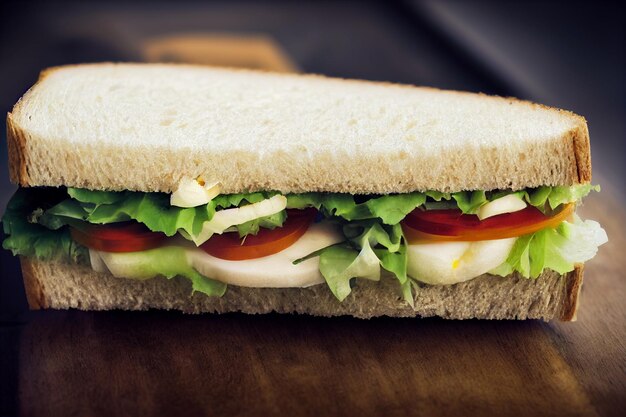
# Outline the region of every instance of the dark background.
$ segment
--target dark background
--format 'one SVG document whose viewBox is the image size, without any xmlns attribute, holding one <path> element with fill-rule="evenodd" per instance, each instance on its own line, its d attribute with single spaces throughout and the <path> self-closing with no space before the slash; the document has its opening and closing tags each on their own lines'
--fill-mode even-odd
<svg viewBox="0 0 626 417">
<path fill-rule="evenodd" d="M 149 37 L 180 32 L 262 33 L 271 36 L 303 71 L 343 77 L 390 81 L 513 96 L 571 110 L 586 117 L 590 127 L 595 182 L 623 203 L 626 199 L 624 185 L 625 143 L 624 20 L 618 3 L 558 1 L 539 2 L 463 1 L 446 1 L 388 2 L 360 1 L 263 2 L 241 1 L 204 2 L 11 2 L 0 5 L 0 113 L 5 114 L 36 79 L 41 68 L 61 64 L 103 61 L 135 61 L 141 59 L 140 44 Z M 2 406 L 0 414 L 11 414 L 16 391 L 14 386 L 16 345 L 12 343 L 29 319 L 16 259 L 0 249 L 0 313 Z M 4 136 L 0 142 L 0 214 L 15 187 L 8 180 L 6 142 Z M 4 133 L 6 125 L 2 116 L 0 129 Z"/>
</svg>

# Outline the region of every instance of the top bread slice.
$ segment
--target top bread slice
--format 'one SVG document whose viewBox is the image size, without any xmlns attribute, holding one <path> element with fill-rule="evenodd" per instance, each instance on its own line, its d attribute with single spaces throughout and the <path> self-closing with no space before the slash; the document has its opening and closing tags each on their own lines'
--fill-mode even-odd
<svg viewBox="0 0 626 417">
<path fill-rule="evenodd" d="M 7 129 L 11 180 L 23 186 L 68 186 L 94 189 L 172 192 L 182 178 L 202 176 L 206 181 L 220 181 L 223 193 L 275 190 L 285 193 L 319 191 L 359 194 L 382 194 L 429 190 L 442 191 L 516 189 L 546 185 L 570 185 L 590 182 L 591 172 L 588 131 L 585 119 L 573 113 L 515 99 L 394 84 L 344 80 L 312 75 L 291 75 L 175 64 L 117 64 L 108 63 L 59 67 L 46 70 L 7 116 Z"/>
</svg>

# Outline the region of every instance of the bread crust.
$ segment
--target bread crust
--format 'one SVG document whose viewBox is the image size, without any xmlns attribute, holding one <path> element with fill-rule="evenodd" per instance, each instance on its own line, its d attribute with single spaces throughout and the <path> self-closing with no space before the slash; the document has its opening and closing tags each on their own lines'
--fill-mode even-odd
<svg viewBox="0 0 626 417">
<path fill-rule="evenodd" d="M 571 272 L 566 274 L 567 278 L 565 282 L 566 287 L 565 294 L 566 294 L 564 299 L 560 317 L 561 321 L 577 321 L 577 312 L 579 304 L 580 294 L 582 288 L 583 280 L 584 264 L 576 264 L 575 269 Z"/>
<path fill-rule="evenodd" d="M 263 289 L 230 287 L 223 297 L 208 297 L 199 293 L 189 296 L 191 288 L 188 281 L 179 277 L 169 280 L 160 277 L 145 281 L 129 280 L 95 272 L 85 266 L 45 262 L 27 258 L 21 258 L 25 284 L 29 304 L 32 309 L 49 308 L 60 309 L 105 310 L 120 309 L 125 310 L 172 309 L 190 313 L 216 313 L 239 312 L 258 314 L 273 312 L 306 314 L 320 316 L 350 315 L 361 319 L 380 316 L 411 317 L 437 316 L 450 319 L 557 319 L 568 321 L 575 319 L 579 293 L 582 282 L 582 267 L 563 275 L 547 270 L 537 279 L 526 279 L 515 274 L 504 278 L 486 274 L 468 282 L 447 286 L 421 286 L 416 289 L 415 310 L 402 300 L 396 281 L 387 275 L 380 282 L 360 281 L 348 298 L 341 303 L 336 300 L 324 284 L 304 289 Z"/>
<path fill-rule="evenodd" d="M 592 176 L 592 169 L 590 149 L 590 142 L 587 124 L 583 118 L 583 121 L 577 130 L 572 133 L 573 147 L 573 153 L 575 157 L 578 176 L 578 182 L 582 184 L 591 182 Z"/>
<path fill-rule="evenodd" d="M 572 120 L 576 126 L 571 130 L 562 134 L 562 148 L 566 150 L 559 163 L 564 172 L 556 181 L 547 168 L 545 173 L 539 175 L 545 179 L 529 183 L 515 178 L 516 174 L 521 179 L 520 174 L 508 173 L 513 177 L 500 181 L 494 180 L 492 186 L 484 189 L 507 188 L 508 182 L 516 189 L 539 186 L 543 184 L 556 185 L 570 185 L 580 183 L 588 183 L 591 179 L 591 164 L 588 129 L 584 118 L 568 111 L 551 108 L 543 105 L 510 97 L 496 97 L 479 94 L 478 96 L 500 101 L 504 104 L 518 103 L 529 107 L 558 113 Z M 36 166 L 38 159 L 33 155 L 29 155 L 29 146 L 33 147 L 35 139 L 16 122 L 14 115 L 20 112 L 23 105 L 22 98 L 7 116 L 7 130 L 10 176 L 12 181 L 23 186 L 59 186 L 63 185 L 92 188 L 120 189 L 120 183 L 103 180 L 101 175 L 96 179 L 79 177 L 65 184 L 62 179 L 75 177 L 74 173 L 59 171 L 53 167 L 43 166 Z M 381 193 L 406 192 L 425 189 L 423 184 L 416 188 L 411 186 L 408 176 L 402 184 L 383 183 L 369 188 L 355 182 L 355 178 L 335 178 L 333 183 L 323 184 L 315 189 L 311 189 L 315 184 L 303 180 L 301 186 L 284 192 L 326 191 L 332 192 L 363 193 Z M 148 181 L 139 179 L 130 189 L 142 191 L 157 191 L 170 192 L 176 188 L 178 181 L 173 173 L 166 173 L 159 179 L 152 178 Z M 419 87 L 383 82 L 338 79 L 343 83 L 367 86 L 379 85 L 400 90 L 414 90 L 443 91 L 430 87 Z M 259 191 L 265 180 L 273 190 L 284 191 L 278 187 L 272 187 L 273 180 L 249 178 L 252 183 L 247 190 L 241 183 L 241 177 L 238 184 L 225 185 L 226 192 Z M 38 82 L 29 91 L 33 90 L 44 80 L 57 71 L 80 66 L 73 65 L 49 68 L 41 72 Z M 474 188 L 470 186 L 463 186 L 464 180 L 458 179 L 451 189 L 432 188 L 441 191 L 455 191 Z M 316 79 L 327 79 L 320 75 L 286 75 L 277 73 L 277 76 Z M 241 69 L 231 69 L 230 71 L 241 73 L 272 72 Z M 204 67 L 199 65 L 177 64 L 157 64 L 162 65 L 182 67 Z M 462 96 L 477 96 L 473 92 L 449 91 Z M 122 64 L 103 63 L 101 64 L 88 64 L 84 66 L 114 66 Z M 291 182 L 297 184 L 299 180 L 295 178 Z M 54 171 L 54 175 L 48 176 L 49 171 Z M 56 160 L 64 157 L 56 154 Z M 310 169 L 320 169 L 320 165 Z M 329 166 L 328 170 L 334 169 Z"/>
<path fill-rule="evenodd" d="M 36 310 L 49 308 L 49 305 L 46 299 L 45 291 L 40 280 L 41 275 L 35 267 L 36 264 L 31 260 L 25 257 L 20 257 L 20 261 L 27 300 L 30 310 Z"/>
<path fill-rule="evenodd" d="M 14 123 L 11 113 L 8 113 L 6 122 L 7 130 L 7 143 L 10 180 L 22 186 L 30 186 L 27 169 L 28 165 L 28 155 L 26 149 L 26 144 L 27 140 L 24 133 Z"/>
</svg>

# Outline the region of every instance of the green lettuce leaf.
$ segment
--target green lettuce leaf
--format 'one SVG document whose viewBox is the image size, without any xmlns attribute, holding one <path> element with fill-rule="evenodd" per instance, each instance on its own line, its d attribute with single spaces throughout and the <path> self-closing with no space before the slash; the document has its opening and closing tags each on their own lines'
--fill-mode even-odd
<svg viewBox="0 0 626 417">
<path fill-rule="evenodd" d="M 254 193 L 224 194 L 218 195 L 211 201 L 215 203 L 216 208 L 223 208 L 238 207 L 247 204 L 251 204 L 256 203 L 280 193 L 274 192 L 256 192 Z"/>
<path fill-rule="evenodd" d="M 300 209 L 308 207 L 315 207 L 328 217 L 337 216 L 349 221 L 380 219 L 384 224 L 391 225 L 397 224 L 409 213 L 419 206 L 424 206 L 428 209 L 442 209 L 459 208 L 464 214 L 476 214 L 479 208 L 486 203 L 510 194 L 517 194 L 529 204 L 544 211 L 547 204 L 552 210 L 562 204 L 578 201 L 584 197 L 592 190 L 599 191 L 600 186 L 585 185 L 544 187 L 519 191 L 506 190 L 490 191 L 464 191 L 452 193 L 444 193 L 435 191 L 415 192 L 404 194 L 393 194 L 381 196 L 354 196 L 346 194 L 320 193 L 290 194 L 286 196 L 288 200 L 287 207 Z"/>
<path fill-rule="evenodd" d="M 351 247 L 334 245 L 327 248 L 320 254 L 319 267 L 321 273 L 324 277 L 331 291 L 339 301 L 343 301 L 351 292 L 351 280 L 354 278 L 359 278 L 377 281 L 380 279 L 380 271 L 379 260 L 374 253 L 369 245 L 366 245 L 360 252 Z"/>
<path fill-rule="evenodd" d="M 71 223 L 73 219 L 98 224 L 106 224 L 131 220 L 135 220 L 146 225 L 150 230 L 164 233 L 171 237 L 181 230 L 192 236 L 200 233 L 203 223 L 211 219 L 218 209 L 237 207 L 258 202 L 276 193 L 229 194 L 218 196 L 206 205 L 189 208 L 171 207 L 169 195 L 162 193 L 147 193 L 126 191 L 122 192 L 92 191 L 72 188 L 67 189 L 70 199 L 64 200 L 43 213 L 39 219 L 40 223 L 54 230 Z M 235 227 L 242 237 L 248 234 L 257 234 L 261 227 L 272 228 L 281 226 L 286 218 L 286 211 L 254 220 Z"/>
<path fill-rule="evenodd" d="M 372 280 L 379 280 L 381 267 L 390 272 L 398 279 L 403 296 L 410 305 L 414 305 L 412 281 L 407 275 L 407 257 L 406 244 L 399 223 L 392 226 L 381 224 L 379 220 L 369 220 L 347 223 L 343 227 L 344 236 L 349 240 L 349 244 L 331 246 L 320 251 L 320 270 L 333 294 L 341 301 L 351 293 L 351 284 L 357 277 Z"/>
<path fill-rule="evenodd" d="M 554 209 L 560 205 L 578 201 L 589 194 L 592 190 L 598 192 L 602 189 L 598 185 L 594 186 L 590 184 L 583 185 L 580 185 L 568 187 L 551 187 L 551 191 L 548 197 L 548 202 L 551 208 Z"/>
<path fill-rule="evenodd" d="M 426 193 L 415 192 L 404 194 L 393 194 L 381 196 L 363 197 L 364 201 L 356 202 L 359 197 L 347 194 L 319 193 L 293 194 L 287 195 L 287 208 L 299 208 L 314 207 L 322 212 L 327 216 L 337 216 L 349 221 L 373 219 L 379 219 L 385 224 L 391 225 L 399 223 L 405 216 L 426 201 Z M 438 198 L 442 193 L 434 193 Z"/>
<path fill-rule="evenodd" d="M 414 307 L 414 303 L 413 286 L 414 282 L 407 274 L 407 248 L 405 244 L 401 244 L 397 252 L 392 252 L 388 250 L 380 249 L 374 250 L 379 259 L 381 267 L 390 272 L 398 279 L 404 300 Z"/>
<path fill-rule="evenodd" d="M 488 202 L 485 191 L 475 191 L 471 192 L 467 191 L 462 192 L 452 193 L 452 197 L 457 203 L 458 207 L 463 213 L 470 214 L 475 214 L 480 207 Z"/>
<path fill-rule="evenodd" d="M 96 205 L 107 204 L 114 204 L 126 198 L 129 192 L 124 191 L 120 192 L 110 191 L 98 191 L 75 188 L 67 188 L 67 192 L 71 198 L 82 203 L 88 203 Z"/>
<path fill-rule="evenodd" d="M 519 197 L 524 199 L 529 204 L 545 212 L 548 207 L 552 210 L 563 204 L 571 203 L 579 201 L 593 191 L 600 192 L 600 186 L 588 184 L 568 186 L 555 186 L 551 187 L 547 186 L 513 192 L 509 191 L 490 193 L 489 202 L 495 199 L 511 193 L 519 195 Z"/>
<path fill-rule="evenodd" d="M 234 226 L 237 230 L 241 238 L 248 235 L 256 235 L 261 228 L 272 229 L 282 226 L 287 217 L 287 212 L 284 210 L 269 216 L 263 217 L 241 224 Z"/>
<path fill-rule="evenodd" d="M 191 281 L 193 292 L 198 291 L 210 296 L 221 296 L 225 293 L 227 285 L 219 281 L 207 278 L 199 273 L 189 265 L 185 248 L 177 246 L 167 246 L 138 252 L 120 253 L 107 253 L 105 263 L 114 275 L 130 279 L 137 279 L 141 280 L 148 279 L 158 276 L 163 276 L 170 279 L 176 276 L 182 276 Z"/>
<path fill-rule="evenodd" d="M 175 235 L 179 229 L 193 233 L 200 230 L 203 222 L 211 218 L 215 211 L 215 205 L 209 205 L 193 208 L 182 208 L 170 206 L 168 195 L 163 193 L 117 192 L 93 191 L 69 188 L 67 192 L 73 198 L 63 200 L 43 213 L 39 219 L 40 223 L 52 229 L 57 229 L 68 224 L 72 224 L 72 220 L 78 220 L 96 224 L 107 224 L 131 220 L 135 220 L 144 224 L 152 231 L 162 232 L 169 236 Z"/>
<path fill-rule="evenodd" d="M 475 214 L 481 206 L 489 202 L 510 194 L 516 194 L 523 199 L 529 204 L 545 212 L 548 205 L 553 210 L 562 204 L 572 203 L 580 200 L 592 191 L 600 191 L 600 187 L 589 184 L 566 186 L 546 186 L 518 191 L 505 190 L 491 191 L 475 191 L 471 192 L 467 191 L 454 193 L 450 195 L 456 202 L 459 209 L 466 214 Z"/>
<path fill-rule="evenodd" d="M 506 261 L 490 273 L 502 276 L 508 275 L 514 272 L 519 272 L 522 276 L 536 278 L 547 268 L 562 274 L 572 271 L 576 263 L 582 263 L 594 257 L 597 252 L 599 246 L 608 241 L 606 233 L 597 222 L 589 220 L 583 221 L 576 215 L 573 223 L 563 222 L 555 229 L 545 229 L 532 234 L 520 237 L 515 243 Z"/>
<path fill-rule="evenodd" d="M 88 263 L 89 256 L 87 248 L 73 241 L 67 229 L 57 230 L 52 230 L 35 222 L 43 211 L 41 204 L 47 202 L 51 204 L 63 197 L 56 190 L 44 189 L 18 189 L 9 202 L 2 219 L 3 231 L 8 236 L 3 240 L 2 248 L 12 251 L 14 255 L 33 257 L 41 260 L 83 263 Z"/>
</svg>

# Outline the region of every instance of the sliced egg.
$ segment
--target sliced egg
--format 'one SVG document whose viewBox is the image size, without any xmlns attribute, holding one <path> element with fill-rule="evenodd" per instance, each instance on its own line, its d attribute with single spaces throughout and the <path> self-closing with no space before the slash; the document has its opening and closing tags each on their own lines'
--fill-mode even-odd
<svg viewBox="0 0 626 417">
<path fill-rule="evenodd" d="M 214 234 L 221 234 L 232 226 L 241 224 L 263 217 L 269 216 L 277 213 L 285 209 L 287 204 L 287 198 L 281 195 L 276 195 L 272 197 L 253 204 L 246 205 L 238 208 L 234 208 L 217 211 L 211 220 L 207 221 L 203 224 L 201 232 L 196 236 L 191 236 L 191 240 L 198 246 L 205 242 Z"/>
<path fill-rule="evenodd" d="M 185 208 L 190 207 L 195 207 L 207 204 L 220 193 L 220 186 L 218 182 L 206 183 L 201 179 L 182 179 L 176 191 L 170 196 L 170 205 Z"/>
<path fill-rule="evenodd" d="M 189 258 L 194 268 L 203 275 L 225 283 L 244 287 L 273 288 L 307 287 L 313 285 L 323 283 L 324 279 L 319 270 L 319 256 L 309 259 L 294 265 L 293 261 L 303 257 L 315 251 L 339 242 L 343 240 L 341 234 L 329 223 L 322 222 L 316 224 L 312 224 L 304 235 L 291 246 L 278 253 L 265 257 L 240 261 L 232 261 L 220 259 L 212 256 L 199 249 L 191 249 Z"/>
<path fill-rule="evenodd" d="M 91 266 L 94 271 L 104 273 L 110 273 L 110 272 L 104 261 L 100 256 L 100 252 L 93 249 L 89 249 L 89 253 L 90 261 Z"/>
<path fill-rule="evenodd" d="M 516 212 L 524 209 L 527 205 L 520 197 L 515 194 L 510 194 L 485 204 L 478 209 L 477 215 L 481 221 L 490 217 L 502 214 Z"/>
<path fill-rule="evenodd" d="M 470 280 L 491 270 L 502 264 L 508 256 L 512 248 L 516 238 L 491 240 L 472 242 L 446 242 L 424 243 L 409 245 L 407 250 L 408 266 L 407 270 L 408 275 L 421 282 L 434 285 L 447 285 Z"/>
</svg>

